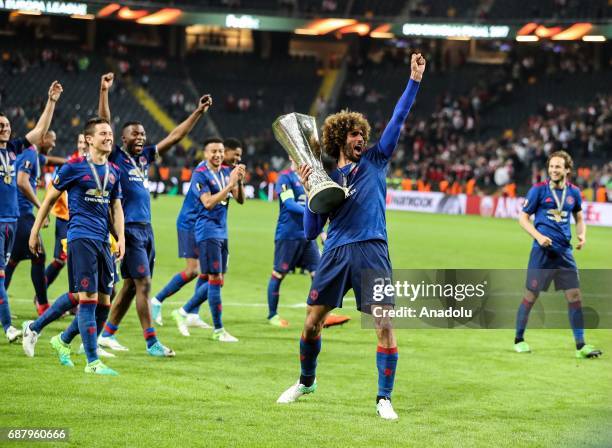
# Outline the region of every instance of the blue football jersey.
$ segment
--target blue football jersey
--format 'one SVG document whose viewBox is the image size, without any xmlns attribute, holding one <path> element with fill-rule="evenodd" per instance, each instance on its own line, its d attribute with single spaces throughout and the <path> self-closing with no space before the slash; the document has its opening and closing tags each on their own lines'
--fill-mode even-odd
<svg viewBox="0 0 612 448">
<path fill-rule="evenodd" d="M 380 240 L 387 241 L 386 220 L 385 212 L 386 206 L 386 170 L 389 159 L 380 149 L 378 143 L 363 153 L 358 163 L 354 163 L 334 170 L 330 177 L 340 185 L 348 188 L 348 196 L 342 204 L 329 215 L 328 237 L 324 246 L 324 251 L 355 242 L 370 240 Z"/>
<path fill-rule="evenodd" d="M 0 153 L 3 161 L 0 165 L 0 222 L 16 222 L 19 216 L 16 177 L 16 164 L 17 156 L 27 147 L 31 145 L 24 137 L 8 141 L 6 148 L 0 149 Z M 4 181 L 8 173 L 12 180 L 8 184 Z"/>
<path fill-rule="evenodd" d="M 62 166 L 57 172 L 53 182 L 55 188 L 61 191 L 68 191 L 69 220 L 67 238 L 69 242 L 81 238 L 90 239 L 108 242 L 109 234 L 109 205 L 112 200 L 122 198 L 119 167 L 112 163 L 108 163 L 109 170 L 108 183 L 103 196 L 98 196 L 96 180 L 85 157 L 78 157 Z M 104 165 L 94 165 L 101 183 L 103 183 L 106 171 Z"/>
<path fill-rule="evenodd" d="M 229 176 L 231 169 L 227 167 L 221 167 L 218 173 L 214 173 L 206 166 L 202 166 L 194 171 L 190 188 L 198 199 L 198 215 L 196 220 L 195 231 L 196 241 L 198 242 L 210 239 L 228 239 L 227 226 L 227 220 L 228 202 L 229 198 L 217 204 L 213 209 L 209 210 L 204 207 L 200 199 L 203 194 L 208 193 L 214 195 L 223 189 L 229 182 Z"/>
<path fill-rule="evenodd" d="M 557 204 L 553 196 L 549 181 L 545 181 L 534 185 L 529 191 L 525 199 L 522 210 L 529 215 L 534 215 L 534 226 L 538 231 L 552 240 L 552 249 L 560 252 L 571 248 L 571 225 L 570 223 L 571 215 L 582 210 L 582 200 L 579 188 L 572 184 L 566 183 L 566 197 L 559 215 Z M 561 201 L 563 189 L 555 189 L 557 199 Z M 540 246 L 535 239 L 532 246 Z"/>
<path fill-rule="evenodd" d="M 198 215 L 199 207 L 201 204 L 199 197 L 191 188 L 189 188 L 182 205 L 181 209 L 177 218 L 177 228 L 181 230 L 190 231 L 194 231 L 196 220 Z M 193 180 L 193 174 L 200 168 L 206 166 L 206 162 L 202 162 L 197 165 L 192 175 L 191 183 Z"/>
<path fill-rule="evenodd" d="M 119 167 L 121 174 L 121 185 L 123 198 L 122 202 L 126 223 L 136 222 L 145 223 L 151 223 L 150 193 L 148 187 L 148 173 L 150 164 L 154 161 L 157 153 L 157 149 L 156 145 L 150 145 L 144 147 L 141 153 L 130 158 L 119 146 L 115 147 L 108 160 Z"/>
<path fill-rule="evenodd" d="M 303 216 L 289 210 L 284 201 L 288 199 L 292 199 L 298 204 L 305 206 L 306 198 L 306 193 L 296 172 L 292 170 L 286 170 L 279 173 L 279 176 L 275 185 L 275 191 L 279 198 L 279 215 L 276 228 L 275 236 L 275 240 L 292 240 L 305 239 L 303 223 Z"/>
<path fill-rule="evenodd" d="M 46 158 L 43 154 L 39 154 L 35 148 L 31 147 L 25 150 L 17 157 L 16 168 L 17 173 L 22 172 L 29 174 L 29 182 L 35 194 L 37 189 L 37 182 L 41 175 L 42 168 L 46 163 Z M 19 211 L 21 216 L 29 214 L 33 214 L 33 205 L 18 188 L 18 199 Z"/>
</svg>

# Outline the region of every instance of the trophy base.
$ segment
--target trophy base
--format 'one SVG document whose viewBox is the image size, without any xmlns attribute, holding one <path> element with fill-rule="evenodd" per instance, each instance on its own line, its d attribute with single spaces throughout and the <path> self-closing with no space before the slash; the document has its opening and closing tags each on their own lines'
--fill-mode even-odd
<svg viewBox="0 0 612 448">
<path fill-rule="evenodd" d="M 318 188 L 314 191 L 310 192 L 308 204 L 309 209 L 314 213 L 321 214 L 326 214 L 331 212 L 337 208 L 346 198 L 346 190 L 334 182 L 332 181 L 317 185 Z"/>
</svg>

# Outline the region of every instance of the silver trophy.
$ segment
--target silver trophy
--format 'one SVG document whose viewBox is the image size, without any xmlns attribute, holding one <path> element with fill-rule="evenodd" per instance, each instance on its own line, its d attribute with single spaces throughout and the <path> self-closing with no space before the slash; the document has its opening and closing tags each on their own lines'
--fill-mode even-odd
<svg viewBox="0 0 612 448">
<path fill-rule="evenodd" d="M 307 164 L 313 169 L 309 179 L 310 190 L 308 196 L 308 207 L 313 213 L 325 214 L 334 210 L 346 199 L 346 190 L 331 179 L 324 169 L 321 159 L 321 151 L 315 118 L 311 116 L 297 113 L 292 113 L 278 117 L 272 126 L 275 137 L 298 167 Z"/>
</svg>

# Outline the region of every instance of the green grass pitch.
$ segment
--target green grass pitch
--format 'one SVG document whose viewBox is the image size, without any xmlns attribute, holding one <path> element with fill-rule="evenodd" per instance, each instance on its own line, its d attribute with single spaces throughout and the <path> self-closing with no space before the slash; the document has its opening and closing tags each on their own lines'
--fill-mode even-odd
<svg viewBox="0 0 612 448">
<path fill-rule="evenodd" d="M 587 340 L 605 351 L 603 359 L 576 361 L 570 330 L 534 330 L 526 334 L 535 353 L 520 356 L 512 351 L 513 330 L 398 330 L 400 356 L 393 403 L 401 419 L 386 423 L 375 416 L 376 373 L 374 333 L 362 329 L 352 301 L 342 310 L 354 318 L 348 325 L 323 331 L 323 349 L 319 359 L 317 393 L 289 407 L 274 404 L 279 394 L 297 379 L 299 372 L 298 346 L 309 279 L 301 275 L 288 276 L 281 288 L 281 315 L 292 324 L 288 329 L 271 328 L 266 322 L 266 290 L 271 268 L 277 204 L 250 202 L 241 207 L 233 203 L 230 209 L 230 267 L 223 293 L 225 327 L 241 341 L 235 345 L 211 342 L 209 331 L 194 329 L 190 338 L 180 336 L 169 314 L 192 294 L 193 283 L 164 303 L 165 326 L 158 328 L 160 340 L 177 351 L 176 359 L 151 359 L 147 354 L 133 306 L 117 335 L 130 350 L 107 362 L 121 374 L 115 378 L 86 376 L 83 357 L 75 355 L 76 369 L 60 367 L 47 341 L 70 323 L 68 318 L 55 322 L 42 333 L 34 359 L 26 358 L 20 346 L 0 341 L 0 427 L 69 427 L 70 443 L 57 446 L 191 447 L 196 446 L 402 446 L 429 447 L 518 446 L 541 447 L 611 446 L 612 442 L 612 339 L 610 330 L 587 331 Z M 395 268 L 525 268 L 531 242 L 515 221 L 467 217 L 388 212 L 391 257 Z M 175 218 L 181 204 L 178 197 L 161 197 L 152 203 L 157 249 L 153 293 L 184 265 L 176 256 Z M 575 254 L 580 268 L 610 268 L 611 229 L 590 227 L 585 250 Z M 17 315 L 16 324 L 35 316 L 28 263 L 19 267 L 10 290 L 12 313 Z M 66 272 L 50 287 L 50 299 L 65 291 Z M 52 229 L 46 229 L 44 236 L 48 251 L 52 248 Z M 5 442 L 5 446 L 26 446 L 22 443 Z M 210 321 L 207 307 L 203 317 Z"/>
</svg>

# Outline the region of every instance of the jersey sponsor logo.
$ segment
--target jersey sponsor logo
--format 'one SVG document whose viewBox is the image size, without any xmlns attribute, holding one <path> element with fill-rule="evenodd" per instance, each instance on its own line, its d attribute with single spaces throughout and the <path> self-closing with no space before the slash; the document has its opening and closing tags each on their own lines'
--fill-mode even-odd
<svg viewBox="0 0 612 448">
<path fill-rule="evenodd" d="M 568 222 L 568 218 L 569 214 L 567 211 L 562 211 L 560 212 L 556 209 L 546 210 L 546 215 L 549 220 L 559 223 L 564 223 Z"/>
<path fill-rule="evenodd" d="M 133 168 L 128 171 L 128 179 L 131 181 L 144 182 L 145 179 L 141 176 L 141 172 L 137 168 Z"/>
<path fill-rule="evenodd" d="M 88 189 L 85 193 L 84 200 L 90 202 L 95 202 L 103 204 L 108 203 L 110 202 L 109 198 L 110 192 L 108 191 L 104 191 L 104 195 L 103 197 L 98 195 L 98 190 L 94 188 L 90 189 Z"/>
</svg>

